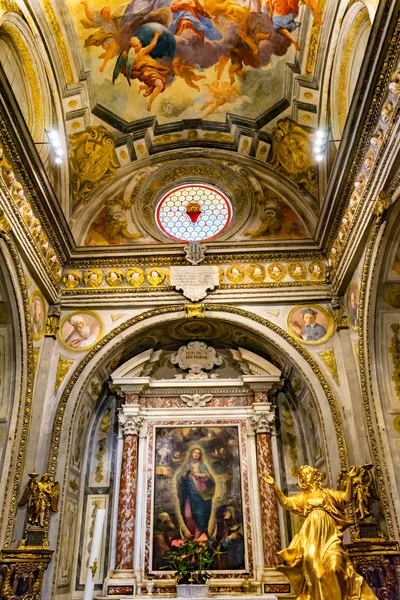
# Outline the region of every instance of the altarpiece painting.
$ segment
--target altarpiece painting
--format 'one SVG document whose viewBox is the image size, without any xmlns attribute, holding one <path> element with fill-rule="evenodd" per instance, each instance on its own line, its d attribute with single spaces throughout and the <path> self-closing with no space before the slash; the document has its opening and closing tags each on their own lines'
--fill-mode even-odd
<svg viewBox="0 0 400 600">
<path fill-rule="evenodd" d="M 164 556 L 169 552 L 173 539 L 196 539 L 205 534 L 214 548 L 220 552 L 216 557 L 211 567 L 211 571 L 244 571 L 246 562 L 245 551 L 245 532 L 243 527 L 242 482 L 238 428 L 234 426 L 221 427 L 199 426 L 193 427 L 158 427 L 155 431 L 155 471 L 153 497 L 152 554 L 152 571 L 162 570 Z"/>
</svg>

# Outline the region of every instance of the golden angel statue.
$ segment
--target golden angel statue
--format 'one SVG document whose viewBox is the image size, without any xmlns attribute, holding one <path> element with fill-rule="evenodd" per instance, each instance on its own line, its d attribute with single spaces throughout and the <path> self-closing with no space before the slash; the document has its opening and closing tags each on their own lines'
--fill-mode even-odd
<svg viewBox="0 0 400 600">
<path fill-rule="evenodd" d="M 355 467 L 356 473 L 353 479 L 352 491 L 353 491 L 352 499 L 354 503 L 355 513 L 358 520 L 362 520 L 371 516 L 370 507 L 370 500 L 373 490 L 372 464 L 368 464 L 360 467 Z M 342 469 L 342 470 L 338 478 L 338 489 L 343 490 L 347 485 L 349 474 L 349 469 Z"/>
<path fill-rule="evenodd" d="M 376 600 L 376 597 L 364 579 L 356 573 L 342 542 L 343 532 L 352 524 L 346 515 L 346 507 L 352 499 L 352 481 L 356 474 L 355 467 L 348 472 L 348 483 L 345 491 L 337 491 L 322 487 L 322 473 L 315 468 L 307 465 L 299 467 L 298 482 L 302 492 L 292 497 L 286 497 L 277 485 L 272 477 L 268 476 L 264 480 L 274 488 L 278 500 L 283 508 L 306 518 L 300 531 L 293 539 L 288 548 L 278 553 L 281 565 L 277 568 L 287 576 L 299 600 Z"/>
<path fill-rule="evenodd" d="M 50 477 L 48 473 L 44 473 L 38 482 L 38 473 L 29 473 L 30 479 L 26 486 L 21 499 L 17 505 L 21 507 L 28 503 L 28 521 L 31 525 L 44 527 L 44 522 L 47 511 L 57 512 L 60 489 L 59 482 L 50 482 Z"/>
</svg>

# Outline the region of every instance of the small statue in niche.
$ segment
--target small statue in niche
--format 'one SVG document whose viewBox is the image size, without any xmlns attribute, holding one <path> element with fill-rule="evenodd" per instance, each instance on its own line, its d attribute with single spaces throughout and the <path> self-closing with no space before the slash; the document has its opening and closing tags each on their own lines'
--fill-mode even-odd
<svg viewBox="0 0 400 600">
<path fill-rule="evenodd" d="M 273 488 L 280 504 L 284 509 L 306 517 L 300 532 L 292 540 L 289 547 L 279 552 L 278 557 L 281 564 L 278 569 L 288 577 L 299 600 L 349 600 L 376 600 L 376 597 L 366 582 L 355 570 L 343 545 L 343 532 L 352 524 L 346 513 L 346 506 L 351 502 L 353 495 L 353 480 L 357 475 L 357 467 L 351 467 L 348 472 L 348 479 L 345 491 L 338 491 L 322 487 L 322 473 L 312 466 L 300 466 L 298 473 L 298 483 L 303 492 L 290 497 L 285 496 L 270 475 L 265 478 L 266 483 Z"/>
<path fill-rule="evenodd" d="M 354 504 L 354 509 L 357 520 L 362 520 L 371 517 L 370 505 L 372 492 L 373 491 L 372 464 L 368 464 L 360 467 L 351 467 L 355 469 L 356 473 L 353 479 L 353 495 L 352 500 Z M 338 478 L 338 490 L 344 490 L 347 484 L 351 468 L 342 469 L 342 470 Z"/>
<path fill-rule="evenodd" d="M 31 525 L 43 528 L 45 525 L 45 517 L 47 511 L 57 512 L 60 489 L 59 482 L 50 482 L 50 474 L 44 473 L 38 482 L 38 473 L 34 472 L 29 474 L 30 478 L 26 486 L 21 499 L 17 505 L 21 507 L 28 503 L 28 521 Z"/>
</svg>

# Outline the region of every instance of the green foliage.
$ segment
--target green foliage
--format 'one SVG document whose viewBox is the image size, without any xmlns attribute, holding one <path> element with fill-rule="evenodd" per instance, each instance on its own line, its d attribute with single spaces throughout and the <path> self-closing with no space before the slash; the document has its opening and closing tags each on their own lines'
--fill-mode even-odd
<svg viewBox="0 0 400 600">
<path fill-rule="evenodd" d="M 204 534 L 196 540 L 173 540 L 171 544 L 173 548 L 164 558 L 164 564 L 162 568 L 168 570 L 174 570 L 177 583 L 184 584 L 191 583 L 200 584 L 204 584 L 210 576 L 207 570 L 211 564 L 215 556 L 219 554 L 209 543 L 206 535 Z"/>
</svg>

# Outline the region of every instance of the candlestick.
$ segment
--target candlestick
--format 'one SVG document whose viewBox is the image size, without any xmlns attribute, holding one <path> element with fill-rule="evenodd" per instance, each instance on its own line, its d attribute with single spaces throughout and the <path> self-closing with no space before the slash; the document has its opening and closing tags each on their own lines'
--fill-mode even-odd
<svg viewBox="0 0 400 600">
<path fill-rule="evenodd" d="M 84 600 L 93 600 L 93 596 L 96 571 L 100 561 L 101 546 L 103 531 L 106 509 L 98 507 L 95 516 L 95 521 L 89 560 L 89 567 L 87 573 L 84 595 Z"/>
</svg>

